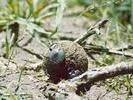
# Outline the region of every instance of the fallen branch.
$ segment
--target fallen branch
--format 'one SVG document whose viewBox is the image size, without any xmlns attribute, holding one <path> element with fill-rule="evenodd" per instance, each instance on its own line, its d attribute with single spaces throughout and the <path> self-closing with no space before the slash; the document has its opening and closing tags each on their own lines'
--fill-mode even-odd
<svg viewBox="0 0 133 100">
<path fill-rule="evenodd" d="M 111 50 L 109 48 L 108 53 L 113 54 L 122 55 L 128 57 L 133 57 L 133 53 L 123 51 Z"/>
<path fill-rule="evenodd" d="M 109 54 L 122 55 L 128 57 L 133 57 L 133 53 L 126 51 L 121 51 L 121 49 L 118 49 L 118 50 L 106 48 L 102 46 L 95 46 L 89 45 L 85 45 L 84 48 L 88 55 L 89 54 L 94 54 L 92 53 L 97 54 L 101 54 L 99 53 L 104 52 Z M 130 47 L 131 49 L 131 46 Z M 126 49 L 127 49 L 127 48 L 126 47 Z"/>
<path fill-rule="evenodd" d="M 73 88 L 75 89 L 77 94 L 79 94 L 82 92 L 80 91 L 85 92 L 87 89 L 88 91 L 90 87 L 96 82 L 104 80 L 110 78 L 120 75 L 129 74 L 133 74 L 133 61 L 130 62 L 123 62 L 116 64 L 114 64 L 109 66 L 98 68 L 94 68 L 96 69 L 89 70 L 81 75 L 72 79 L 68 81 L 67 80 L 65 84 L 64 81 L 62 84 L 62 82 L 58 84 L 59 90 L 60 92 L 61 90 L 59 89 L 63 89 L 64 91 L 68 91 L 68 89 L 63 87 L 68 87 L 68 85 L 70 89 Z M 85 77 L 87 77 L 87 81 L 82 79 Z"/>
<path fill-rule="evenodd" d="M 98 33 L 101 27 L 102 28 L 108 21 L 108 19 L 104 19 L 100 21 L 89 28 L 86 33 L 85 33 L 78 38 L 74 36 L 76 35 L 72 36 L 72 34 L 59 34 L 60 39 L 63 40 L 70 40 L 76 42 L 80 44 L 83 44 L 81 43 L 85 41 L 83 40 L 85 40 L 92 35 Z M 77 38 L 77 39 L 76 40 L 76 38 Z"/>
<path fill-rule="evenodd" d="M 127 45 L 123 47 L 116 49 L 120 51 L 131 49 L 133 49 L 133 45 L 129 44 L 130 45 Z"/>
<path fill-rule="evenodd" d="M 100 21 L 94 25 L 90 28 L 89 28 L 87 32 L 75 40 L 74 42 L 78 42 L 76 43 L 82 44 L 83 41 L 84 43 L 84 39 L 85 40 L 89 37 L 94 34 L 99 33 L 100 28 L 102 28 L 108 21 L 108 19 L 104 19 Z"/>
</svg>

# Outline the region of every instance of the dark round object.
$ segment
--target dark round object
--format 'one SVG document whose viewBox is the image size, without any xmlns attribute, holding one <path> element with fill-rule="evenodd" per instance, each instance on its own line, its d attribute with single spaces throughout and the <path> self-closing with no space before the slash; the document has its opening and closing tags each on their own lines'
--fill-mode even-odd
<svg viewBox="0 0 133 100">
<path fill-rule="evenodd" d="M 47 57 L 45 64 L 46 71 L 49 76 L 51 81 L 55 83 L 57 83 L 63 79 L 70 79 L 81 74 L 87 70 L 88 68 L 88 57 L 86 53 L 82 47 L 83 46 L 81 46 L 77 43 L 70 41 L 65 40 L 57 42 L 56 43 L 52 45 L 50 49 L 47 53 L 46 55 Z"/>
</svg>

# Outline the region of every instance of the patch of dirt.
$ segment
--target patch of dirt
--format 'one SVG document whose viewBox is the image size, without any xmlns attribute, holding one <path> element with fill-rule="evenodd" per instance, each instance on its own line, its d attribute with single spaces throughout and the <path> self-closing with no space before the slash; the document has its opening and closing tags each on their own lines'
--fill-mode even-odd
<svg viewBox="0 0 133 100">
<path fill-rule="evenodd" d="M 2 63 L 4 62 L 0 62 L 1 67 L 2 67 L 6 70 L 2 73 L 4 74 L 0 74 L 0 87 L 4 87 L 0 89 L 0 94 L 1 96 L 1 91 L 9 91 L 5 93 L 9 94 L 13 94 L 17 96 L 19 96 L 25 100 L 44 100 L 49 98 L 44 94 L 45 88 L 43 87 L 47 86 L 48 77 L 45 74 L 42 70 L 42 69 L 38 72 L 37 72 L 33 70 L 27 70 L 22 73 L 21 79 L 20 81 L 18 90 L 16 91 L 18 84 L 18 80 L 20 73 L 21 70 L 20 70 L 24 65 L 26 66 L 30 66 L 31 64 L 35 64 L 41 61 L 41 60 L 37 58 L 33 55 L 28 53 L 29 52 L 24 51 L 21 49 L 16 47 L 14 50 L 14 52 L 12 60 L 16 64 L 19 66 L 15 67 L 8 67 L 3 64 L 2 66 Z M 109 92 L 107 90 L 104 86 L 99 86 L 95 85 L 91 87 L 90 91 L 88 91 L 86 95 L 84 95 L 81 97 L 77 95 L 74 94 L 69 96 L 68 98 L 63 98 L 62 100 L 64 99 L 69 100 L 73 99 L 78 100 L 121 100 L 125 100 L 126 95 L 127 91 L 125 90 L 122 91 L 122 94 L 117 94 L 113 91 Z M 86 28 L 83 27 L 91 23 L 87 20 L 87 19 L 79 17 L 65 17 L 62 22 L 60 29 L 60 33 L 65 35 L 70 34 L 70 36 L 72 35 L 77 38 L 79 35 L 85 32 L 86 32 Z M 41 54 L 45 55 L 45 53 L 48 48 L 44 47 L 43 46 L 39 44 L 37 40 L 33 39 L 33 41 L 24 48 L 26 48 L 38 54 L 43 55 Z M 51 28 L 51 23 L 46 21 L 44 26 L 47 30 Z M 4 37 L 4 33 L 0 33 L 0 47 Z M 22 43 L 20 43 L 20 45 L 28 39 L 24 39 Z M 9 66 L 14 64 L 14 63 L 10 63 Z M 31 37 L 27 35 L 26 38 L 27 38 Z M 2 53 L 2 49 L 0 49 L 1 50 L 0 53 Z M 133 99 L 133 97 L 132 96 L 131 100 Z M 8 60 L 5 61 L 8 62 Z M 90 66 L 91 68 L 91 63 Z M 6 69 L 7 67 L 7 71 Z"/>
</svg>

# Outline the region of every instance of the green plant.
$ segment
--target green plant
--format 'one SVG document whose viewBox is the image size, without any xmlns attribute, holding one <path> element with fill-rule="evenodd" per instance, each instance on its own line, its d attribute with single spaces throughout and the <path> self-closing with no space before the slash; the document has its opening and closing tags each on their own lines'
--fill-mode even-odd
<svg viewBox="0 0 133 100">
<path fill-rule="evenodd" d="M 7 2 L 5 6 L 6 7 L 1 8 L 1 18 L 0 16 L 1 24 L 2 26 L 2 21 L 4 26 L 5 24 L 4 22 L 12 21 L 18 18 L 29 18 L 30 16 L 30 21 L 37 24 L 41 24 L 43 20 L 44 19 L 56 13 L 54 12 L 56 11 L 52 10 L 58 6 L 58 3 L 48 4 L 50 3 L 46 0 L 38 0 L 40 1 L 34 0 L 20 0 L 22 1 L 18 0 L 7 0 Z"/>
<path fill-rule="evenodd" d="M 10 58 L 12 51 L 12 49 L 13 45 L 12 47 L 14 38 L 15 35 L 11 35 L 11 31 L 9 30 L 7 30 L 5 35 L 5 39 L 3 43 L 4 53 L 4 57 L 6 58 Z"/>
<path fill-rule="evenodd" d="M 19 28 L 21 28 L 21 25 L 27 26 L 26 27 L 25 31 L 26 29 L 32 36 L 33 39 L 34 37 L 41 43 L 44 41 L 46 45 L 46 39 L 41 39 L 42 37 L 50 39 L 50 38 L 58 32 L 58 28 L 61 22 L 61 21 L 63 14 L 65 2 L 64 0 L 53 1 L 43 0 L 7 0 L 4 7 L 1 7 L 0 12 L 0 29 L 1 31 L 6 30 L 11 30 L 10 34 L 9 32 L 7 33 L 11 35 L 6 36 L 4 45 L 5 49 L 5 57 L 8 58 L 9 56 L 9 54 L 13 46 L 17 44 L 15 43 L 19 41 L 18 38 L 20 34 L 19 32 Z M 54 15 L 55 15 L 56 15 L 56 22 L 55 29 L 52 30 L 48 32 L 43 28 L 42 27 L 43 23 L 44 25 L 45 19 L 46 19 Z M 8 36 L 8 40 L 7 38 Z M 10 40 L 11 39 L 13 40 Z"/>
<path fill-rule="evenodd" d="M 53 15 L 55 15 L 56 9 L 59 6 L 58 3 L 55 2 L 51 3 L 50 4 L 48 0 L 20 0 L 22 1 L 18 0 L 7 0 L 7 4 L 6 2 L 5 7 L 2 7 L 0 10 L 0 30 L 5 30 L 7 25 L 8 26 L 9 26 L 14 23 L 23 24 L 27 26 L 27 30 L 29 30 L 29 32 L 33 33 L 34 31 L 37 32 L 42 33 L 46 35 L 49 35 L 50 33 L 51 32 L 47 32 L 40 26 L 44 23 L 45 19 Z"/>
</svg>

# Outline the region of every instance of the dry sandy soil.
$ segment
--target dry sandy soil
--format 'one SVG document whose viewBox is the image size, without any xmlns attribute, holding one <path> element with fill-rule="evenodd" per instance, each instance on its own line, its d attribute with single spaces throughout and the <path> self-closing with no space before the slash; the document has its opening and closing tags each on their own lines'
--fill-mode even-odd
<svg viewBox="0 0 133 100">
<path fill-rule="evenodd" d="M 0 73 L 0 97 L 3 94 L 8 97 L 9 94 L 14 95 L 15 95 L 22 100 L 44 100 L 49 98 L 47 98 L 48 94 L 46 90 L 45 92 L 45 88 L 47 87 L 48 81 L 47 83 L 48 78 L 45 74 L 41 68 L 39 71 L 35 71 L 32 65 L 34 65 L 37 63 L 41 62 L 42 61 L 33 55 L 19 48 L 15 47 L 14 50 L 14 52 L 12 56 L 11 61 L 15 62 L 15 64 L 11 62 L 9 64 L 7 69 L 7 66 L 4 64 L 7 64 L 9 60 L 7 60 L 1 57 L 0 60 L 0 67 L 2 70 Z M 76 95 L 74 94 L 67 97 L 60 97 L 60 99 L 58 100 L 64 100 L 64 99 L 68 100 L 72 99 L 77 100 L 125 100 L 127 92 L 126 89 L 121 89 L 120 93 L 117 94 L 115 91 L 107 91 L 107 88 L 104 86 L 95 85 L 91 87 L 91 88 L 85 95 L 81 96 Z M 60 30 L 60 34 L 74 36 L 72 37 L 77 38 L 80 34 L 85 32 L 87 27 L 85 27 L 91 24 L 89 23 L 87 19 L 80 17 L 70 17 L 66 18 L 63 18 L 63 19 Z M 35 39 L 33 39 L 33 41 L 26 46 L 24 47 L 32 51 L 41 55 L 44 54 L 44 56 L 47 49 L 47 48 L 38 43 L 39 42 Z M 18 84 L 18 80 L 21 70 L 19 69 L 24 66 L 29 66 L 29 70 L 25 70 L 22 74 L 18 90 L 17 89 Z M 24 38 L 19 44 L 21 45 L 25 43 L 30 37 L 30 35 L 26 34 L 25 36 L 24 34 Z M 49 29 L 53 26 L 52 25 L 53 22 L 46 21 L 44 27 L 45 25 L 45 29 Z M 4 41 L 4 33 L 0 33 L 0 44 L 1 46 L 3 39 Z M 2 50 L 4 49 L 0 49 L 0 53 L 2 54 Z M 131 100 L 133 100 L 133 97 L 131 97 Z M 93 20 L 91 23 L 94 23 Z M 53 100 L 52 97 L 51 100 Z M 31 66 L 31 70 L 30 68 Z"/>
</svg>

